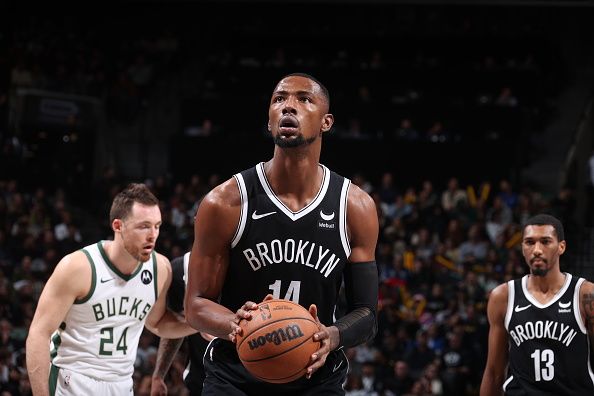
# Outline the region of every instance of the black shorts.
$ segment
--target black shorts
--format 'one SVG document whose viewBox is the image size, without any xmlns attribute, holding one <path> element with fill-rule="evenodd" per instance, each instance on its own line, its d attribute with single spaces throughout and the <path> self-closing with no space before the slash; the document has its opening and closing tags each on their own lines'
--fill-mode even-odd
<svg viewBox="0 0 594 396">
<path fill-rule="evenodd" d="M 190 396 L 198 396 L 202 394 L 203 381 L 205 377 L 203 363 L 203 359 L 206 349 L 209 344 L 200 334 L 194 334 L 187 337 L 189 352 L 189 362 L 184 373 L 184 383 L 190 392 Z"/>
<path fill-rule="evenodd" d="M 202 396 L 216 396 L 223 395 L 227 396 L 270 395 L 296 396 L 306 395 L 311 396 L 318 395 L 322 396 L 341 395 L 346 394 L 343 388 L 348 372 L 348 360 L 342 350 L 330 352 L 324 365 L 314 373 L 311 379 L 301 378 L 286 384 L 272 384 L 261 381 L 249 374 L 240 361 L 236 352 L 235 345 L 229 341 L 216 339 L 209 344 L 204 357 L 204 367 L 206 375 Z"/>
</svg>

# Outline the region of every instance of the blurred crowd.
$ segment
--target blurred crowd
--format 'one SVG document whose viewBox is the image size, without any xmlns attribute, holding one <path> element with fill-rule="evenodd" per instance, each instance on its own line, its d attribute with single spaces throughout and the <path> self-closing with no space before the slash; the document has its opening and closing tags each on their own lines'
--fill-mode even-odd
<svg viewBox="0 0 594 396">
<path fill-rule="evenodd" d="M 476 395 L 486 357 L 488 327 L 485 312 L 488 293 L 498 284 L 527 272 L 519 248 L 522 221 L 537 212 L 547 211 L 567 220 L 568 204 L 561 199 L 549 200 L 528 189 L 518 191 L 505 179 L 462 187 L 455 176 L 440 186 L 438 180 L 425 180 L 418 185 L 400 186 L 397 175 L 385 172 L 377 181 L 360 174 L 351 175 L 353 182 L 371 194 L 375 201 L 381 228 L 376 256 L 380 281 L 379 332 L 373 341 L 347 351 L 351 362 L 349 378 L 346 387 L 349 395 Z M 24 344 L 37 300 L 47 279 L 62 256 L 100 239 L 110 239 L 112 235 L 108 220 L 109 203 L 126 182 L 112 169 L 107 169 L 102 179 L 93 186 L 94 197 L 84 205 L 71 205 L 68 191 L 61 188 L 23 188 L 16 179 L 0 180 L 0 388 L 3 396 L 28 395 L 30 391 L 26 373 Z M 145 181 L 160 199 L 163 219 L 157 250 L 172 259 L 182 255 L 190 248 L 193 240 L 193 219 L 198 200 L 210 189 L 221 181 L 217 175 L 202 176 L 194 175 L 188 180 L 176 181 L 166 175 Z M 134 376 L 138 395 L 148 395 L 158 342 L 157 337 L 145 331 L 140 342 Z M 184 345 L 167 379 L 173 394 L 185 394 L 181 379 L 186 351 Z"/>
</svg>

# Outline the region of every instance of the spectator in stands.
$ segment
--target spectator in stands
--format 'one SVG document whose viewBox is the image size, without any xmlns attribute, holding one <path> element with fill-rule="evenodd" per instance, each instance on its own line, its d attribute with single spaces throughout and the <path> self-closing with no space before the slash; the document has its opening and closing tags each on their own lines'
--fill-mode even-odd
<svg viewBox="0 0 594 396">
<path fill-rule="evenodd" d="M 445 395 L 465 395 L 467 384 L 471 371 L 471 367 L 473 363 L 471 358 L 472 354 L 469 350 L 463 347 L 462 340 L 459 334 L 452 332 L 448 338 L 448 344 L 442 356 L 442 363 L 444 370 L 442 376 Z"/>
<path fill-rule="evenodd" d="M 401 121 L 399 126 L 394 133 L 394 136 L 396 139 L 408 141 L 418 141 L 420 137 L 418 131 L 413 127 L 412 122 L 409 118 L 403 118 Z"/>
<path fill-rule="evenodd" d="M 419 378 L 427 366 L 435 360 L 436 356 L 435 352 L 429 348 L 428 341 L 428 335 L 426 331 L 422 329 L 417 331 L 416 340 L 412 348 L 405 354 L 404 359 L 408 364 L 412 377 Z"/>
<path fill-rule="evenodd" d="M 467 196 L 466 191 L 460 188 L 459 185 L 458 178 L 452 176 L 448 181 L 446 190 L 442 192 L 441 197 L 441 203 L 444 210 L 448 213 L 453 214 L 458 211 L 461 206 L 467 204 Z"/>
<path fill-rule="evenodd" d="M 393 372 L 384 380 L 383 395 L 388 396 L 397 396 L 402 395 L 410 391 L 414 383 L 414 380 L 410 372 L 408 363 L 404 360 L 397 360 L 393 367 Z"/>
<path fill-rule="evenodd" d="M 513 213 L 511 209 L 504 201 L 501 195 L 496 195 L 493 200 L 492 206 L 486 210 L 486 231 L 490 241 L 494 243 L 499 235 L 513 220 Z"/>
<path fill-rule="evenodd" d="M 498 106 L 509 107 L 517 107 L 519 103 L 517 97 L 513 94 L 512 89 L 508 86 L 504 86 L 495 100 L 495 104 Z"/>
<path fill-rule="evenodd" d="M 434 121 L 430 128 L 427 131 L 425 137 L 426 140 L 433 143 L 443 143 L 447 142 L 451 140 L 451 136 L 450 132 L 446 129 L 441 121 Z"/>
<path fill-rule="evenodd" d="M 459 258 L 459 263 L 473 263 L 484 260 L 486 258 L 488 249 L 488 241 L 484 238 L 483 231 L 483 227 L 478 223 L 473 223 L 468 230 L 468 239 L 460 245 Z"/>
</svg>

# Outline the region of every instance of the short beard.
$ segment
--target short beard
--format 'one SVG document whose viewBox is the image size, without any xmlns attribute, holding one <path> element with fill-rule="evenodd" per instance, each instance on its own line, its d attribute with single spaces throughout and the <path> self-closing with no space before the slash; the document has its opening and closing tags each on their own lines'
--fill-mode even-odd
<svg viewBox="0 0 594 396">
<path fill-rule="evenodd" d="M 124 242 L 124 247 L 127 252 L 136 260 L 139 262 L 143 262 L 148 261 L 149 258 L 150 260 L 150 254 L 145 258 L 143 255 L 142 250 L 140 249 L 135 248 L 133 245 L 129 245 L 125 240 Z"/>
<path fill-rule="evenodd" d="M 546 275 L 549 271 L 549 269 L 547 268 L 535 268 L 537 269 L 532 269 L 531 273 L 535 276 L 542 277 L 546 276 Z"/>
<path fill-rule="evenodd" d="M 302 136 L 304 135 L 299 135 L 293 138 L 283 139 L 280 134 L 276 136 L 273 136 L 273 140 L 275 144 L 279 147 L 284 148 L 292 148 L 304 146 L 308 145 L 312 143 L 316 140 L 317 136 L 306 139 Z"/>
</svg>

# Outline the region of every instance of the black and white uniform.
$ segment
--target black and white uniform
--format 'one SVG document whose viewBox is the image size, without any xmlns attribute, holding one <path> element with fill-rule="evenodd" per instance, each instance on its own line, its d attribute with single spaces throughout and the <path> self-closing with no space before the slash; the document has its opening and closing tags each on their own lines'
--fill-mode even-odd
<svg viewBox="0 0 594 396">
<path fill-rule="evenodd" d="M 594 395 L 594 375 L 590 361 L 590 344 L 585 325 L 580 313 L 579 302 L 579 291 L 584 279 L 575 277 L 566 272 L 566 281 L 560 291 L 546 304 L 539 303 L 529 292 L 527 286 L 528 276 L 507 282 L 509 291 L 505 325 L 509 335 L 509 358 L 508 377 L 503 386 L 506 396 L 524 395 L 560 396 L 565 395 L 579 396 Z"/>
<path fill-rule="evenodd" d="M 229 264 L 220 300 L 221 304 L 234 312 L 247 301 L 261 302 L 267 294 L 295 302 L 307 308 L 312 304 L 316 304 L 320 321 L 328 327 L 335 322 L 334 316 L 340 288 L 343 280 L 343 270 L 351 252 L 346 227 L 346 208 L 350 181 L 321 165 L 323 176 L 321 188 L 312 201 L 305 207 L 295 212 L 288 208 L 273 192 L 264 172 L 264 163 L 235 175 L 241 197 L 241 215 L 239 224 L 231 245 Z M 325 366 L 318 370 L 310 380 L 300 379 L 284 385 L 267 384 L 256 379 L 245 370 L 238 359 L 234 344 L 218 338 L 212 342 L 205 357 L 206 380 L 204 389 L 206 394 L 220 394 L 225 391 L 228 395 L 296 393 L 300 394 L 344 394 L 342 387 L 346 374 L 348 363 L 342 350 L 330 352 Z"/>
<path fill-rule="evenodd" d="M 188 353 L 189 357 L 186 369 L 183 374 L 184 383 L 189 390 L 191 396 L 196 396 L 201 395 L 204 378 L 205 376 L 202 361 L 208 342 L 198 333 L 186 337 L 188 344 Z M 187 282 L 188 265 L 190 252 L 176 258 L 171 261 L 172 273 L 172 281 L 168 292 L 167 301 L 168 307 L 173 311 L 183 314 L 183 307 L 185 290 Z"/>
</svg>

